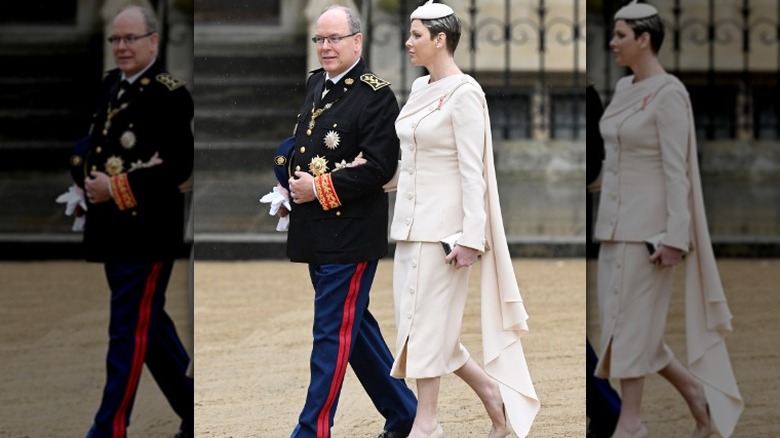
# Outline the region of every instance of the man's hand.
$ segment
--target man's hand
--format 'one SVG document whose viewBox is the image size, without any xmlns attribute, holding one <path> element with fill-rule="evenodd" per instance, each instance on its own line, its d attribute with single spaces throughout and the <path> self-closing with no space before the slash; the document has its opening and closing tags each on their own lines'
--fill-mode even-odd
<svg viewBox="0 0 780 438">
<path fill-rule="evenodd" d="M 468 267 L 474 264 L 478 258 L 479 252 L 475 249 L 458 245 L 455 246 L 448 256 L 445 258 L 445 262 L 449 264 L 454 264 L 455 268 L 459 268 Z"/>
<path fill-rule="evenodd" d="M 103 203 L 112 199 L 109 189 L 110 179 L 108 175 L 102 172 L 92 171 L 89 178 L 85 178 L 85 186 L 87 197 L 90 203 L 95 204 Z"/>
<path fill-rule="evenodd" d="M 313 183 L 314 177 L 309 173 L 300 171 L 296 171 L 294 177 L 289 179 L 290 193 L 292 201 L 296 204 L 301 204 L 315 200 L 314 188 Z"/>
<path fill-rule="evenodd" d="M 662 268 L 672 267 L 678 264 L 683 260 L 684 254 L 682 250 L 664 245 L 659 245 L 659 247 L 654 254 L 650 257 L 650 262 Z"/>
</svg>

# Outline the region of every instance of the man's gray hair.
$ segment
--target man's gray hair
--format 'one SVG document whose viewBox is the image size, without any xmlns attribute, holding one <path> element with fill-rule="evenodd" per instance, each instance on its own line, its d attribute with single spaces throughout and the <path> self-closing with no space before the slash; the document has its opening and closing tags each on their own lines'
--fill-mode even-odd
<svg viewBox="0 0 780 438">
<path fill-rule="evenodd" d="M 158 23 L 156 15 L 151 9 L 133 4 L 125 6 L 118 11 L 116 15 L 118 15 L 128 10 L 136 10 L 142 15 L 147 34 L 148 33 L 158 32 Z"/>
<path fill-rule="evenodd" d="M 322 11 L 321 15 L 328 11 L 336 9 L 343 10 L 346 14 L 348 19 L 349 33 L 359 33 L 360 31 L 361 25 L 359 13 L 354 9 L 345 6 L 337 5 L 331 5 Z"/>
</svg>

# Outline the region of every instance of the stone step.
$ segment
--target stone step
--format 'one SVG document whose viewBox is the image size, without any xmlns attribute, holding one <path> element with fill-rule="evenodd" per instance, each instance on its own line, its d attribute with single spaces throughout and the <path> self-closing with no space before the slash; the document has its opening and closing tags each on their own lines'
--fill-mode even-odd
<svg viewBox="0 0 780 438">
<path fill-rule="evenodd" d="M 0 109 L 0 142 L 17 141 L 34 141 L 38 142 L 76 140 L 86 135 L 88 131 L 92 113 L 87 111 L 79 113 L 69 109 L 25 109 Z"/>
<path fill-rule="evenodd" d="M 0 80 L 0 100 L 3 108 L 33 108 L 37 109 L 50 108 L 83 110 L 91 108 L 94 103 L 89 97 L 96 95 L 99 89 L 99 77 L 94 81 L 88 82 L 85 78 L 13 76 L 2 76 Z"/>
<path fill-rule="evenodd" d="M 234 142 L 195 143 L 195 171 L 214 171 L 230 169 L 244 171 L 251 171 L 268 170 L 273 164 L 273 157 L 280 141 Z"/>
<path fill-rule="evenodd" d="M 58 171 L 67 172 L 68 160 L 75 142 L 55 140 L 49 141 L 0 141 L 0 154 L 3 158 L 0 162 L 0 171 Z"/>
<path fill-rule="evenodd" d="M 287 76 L 279 77 L 241 78 L 228 78 L 212 76 L 196 78 L 193 94 L 193 98 L 196 104 L 196 111 L 203 109 L 214 109 L 222 107 L 267 107 L 284 109 L 297 108 L 302 104 L 305 84 L 304 80 Z"/>
<path fill-rule="evenodd" d="M 274 141 L 278 142 L 291 135 L 296 121 L 297 108 L 282 110 L 263 108 L 244 108 L 240 108 L 199 110 L 196 115 L 195 124 L 195 138 L 197 142 L 207 143 L 218 142 L 247 142 Z"/>
<path fill-rule="evenodd" d="M 306 79 L 306 53 L 302 46 L 298 51 L 296 47 L 266 47 L 259 47 L 218 50 L 198 49 L 194 57 L 194 69 L 196 77 L 205 77 L 212 76 L 229 78 L 240 77 L 281 76 L 298 77 L 302 79 Z"/>
</svg>

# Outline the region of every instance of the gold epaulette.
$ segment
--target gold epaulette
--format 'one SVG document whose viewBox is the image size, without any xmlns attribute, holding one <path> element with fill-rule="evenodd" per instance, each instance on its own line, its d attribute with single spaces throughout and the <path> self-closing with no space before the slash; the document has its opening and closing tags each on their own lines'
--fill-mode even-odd
<svg viewBox="0 0 780 438">
<path fill-rule="evenodd" d="M 161 73 L 156 76 L 156 80 L 167 87 L 171 91 L 172 91 L 186 84 L 186 82 L 180 79 L 174 77 L 169 73 Z"/>
<path fill-rule="evenodd" d="M 375 91 L 376 91 L 386 86 L 390 85 L 390 82 L 379 78 L 373 74 L 363 74 L 360 78 L 362 82 L 367 84 Z"/>
</svg>

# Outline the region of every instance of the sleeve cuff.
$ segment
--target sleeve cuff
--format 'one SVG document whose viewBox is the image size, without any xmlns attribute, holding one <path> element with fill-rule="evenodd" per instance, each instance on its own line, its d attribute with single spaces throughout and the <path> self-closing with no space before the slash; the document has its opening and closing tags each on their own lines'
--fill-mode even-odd
<svg viewBox="0 0 780 438">
<path fill-rule="evenodd" d="M 137 202 L 131 189 L 130 186 L 127 173 L 123 173 L 112 176 L 110 180 L 111 182 L 110 187 L 113 194 L 114 200 L 119 210 L 125 210 L 137 206 Z"/>
<path fill-rule="evenodd" d="M 326 173 L 328 174 L 321 175 L 314 178 L 314 182 L 316 191 L 316 195 L 324 211 L 340 207 L 341 203 L 335 190 L 332 179 L 332 173 Z"/>
</svg>

